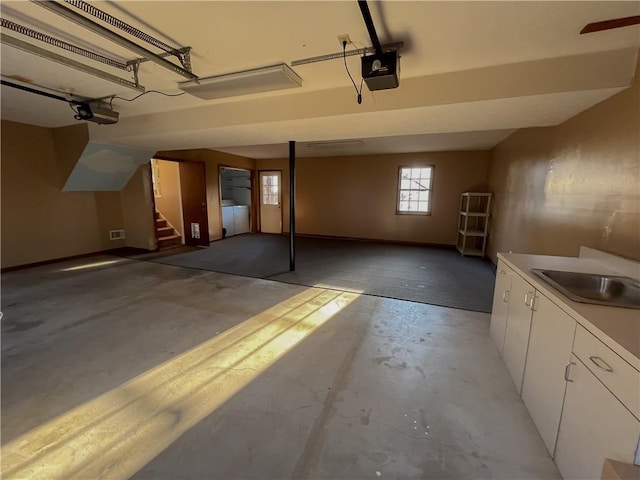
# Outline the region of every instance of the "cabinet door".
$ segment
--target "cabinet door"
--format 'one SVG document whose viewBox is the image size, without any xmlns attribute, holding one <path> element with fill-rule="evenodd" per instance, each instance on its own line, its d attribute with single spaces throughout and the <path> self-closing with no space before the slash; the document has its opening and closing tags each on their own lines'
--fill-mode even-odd
<svg viewBox="0 0 640 480">
<path fill-rule="evenodd" d="M 504 344 L 503 354 L 503 358 L 515 384 L 519 394 L 521 393 L 523 376 L 527 352 L 532 314 L 531 303 L 536 290 L 527 282 L 518 275 L 514 273 L 512 276 L 512 282 Z"/>
<path fill-rule="evenodd" d="M 544 296 L 538 293 L 535 298 L 522 391 L 522 398 L 549 452 L 553 457 L 566 386 L 564 375 L 566 365 L 570 361 L 573 342 L 576 329 L 576 321 Z"/>
<path fill-rule="evenodd" d="M 577 357 L 572 356 L 572 362 L 561 421 L 555 457 L 556 464 L 565 480 L 578 479 L 595 479 L 600 478 L 603 462 L 607 458 L 629 463 L 633 463 L 640 433 L 640 423 L 582 363 Z"/>
<path fill-rule="evenodd" d="M 248 233 L 250 229 L 249 228 L 249 206 L 234 206 L 234 225 L 236 234 Z"/>
<path fill-rule="evenodd" d="M 226 206 L 222 208 L 222 225 L 226 230 L 226 235 L 227 237 L 235 235 L 234 218 L 234 206 Z"/>
<path fill-rule="evenodd" d="M 497 267 L 496 279 L 491 317 L 490 331 L 490 335 L 502 356 L 503 351 L 509 303 L 509 298 L 513 271 L 509 268 L 500 260 Z"/>
</svg>

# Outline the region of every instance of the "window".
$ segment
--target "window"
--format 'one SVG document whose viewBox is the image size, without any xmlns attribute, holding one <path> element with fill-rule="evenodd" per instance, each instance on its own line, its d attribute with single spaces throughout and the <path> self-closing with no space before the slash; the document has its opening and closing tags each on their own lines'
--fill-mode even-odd
<svg viewBox="0 0 640 480">
<path fill-rule="evenodd" d="M 430 214 L 430 205 L 433 174 L 433 166 L 427 167 L 400 167 L 399 171 L 398 198 L 397 213 L 408 214 Z"/>
<path fill-rule="evenodd" d="M 265 205 L 279 205 L 279 192 L 278 175 L 264 175 L 262 178 L 262 193 L 263 199 L 262 203 Z"/>
</svg>

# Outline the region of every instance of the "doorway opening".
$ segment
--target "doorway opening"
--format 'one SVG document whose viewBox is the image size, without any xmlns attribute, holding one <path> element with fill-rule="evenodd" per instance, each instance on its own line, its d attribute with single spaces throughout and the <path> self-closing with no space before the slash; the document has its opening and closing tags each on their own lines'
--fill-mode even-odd
<svg viewBox="0 0 640 480">
<path fill-rule="evenodd" d="M 158 249 L 163 250 L 183 245 L 204 246 L 209 246 L 208 219 L 206 201 L 206 180 L 203 162 L 181 162 L 170 160 L 152 159 L 151 166 L 155 212 L 155 233 Z"/>
<path fill-rule="evenodd" d="M 219 170 L 221 217 L 222 238 L 233 236 L 251 232 L 252 217 L 252 171 L 245 169 L 221 166 Z"/>
</svg>

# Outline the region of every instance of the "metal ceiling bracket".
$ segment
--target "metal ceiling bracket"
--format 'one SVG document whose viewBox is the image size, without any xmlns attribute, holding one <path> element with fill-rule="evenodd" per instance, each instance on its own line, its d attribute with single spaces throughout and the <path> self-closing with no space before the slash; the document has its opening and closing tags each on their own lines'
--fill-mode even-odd
<svg viewBox="0 0 640 480">
<path fill-rule="evenodd" d="M 190 53 L 191 47 L 187 47 L 179 50 L 177 50 L 177 55 L 180 61 L 184 68 L 190 72 L 192 71 L 191 61 L 190 57 Z"/>
<path fill-rule="evenodd" d="M 119 45 L 142 56 L 147 59 L 165 68 L 190 80 L 194 80 L 198 78 L 196 75 L 137 44 L 103 26 L 55 1 L 43 1 L 31 0 L 32 2 L 77 24 L 97 34 L 102 36 Z"/>
<path fill-rule="evenodd" d="M 56 53 L 28 43 L 0 32 L 0 43 L 6 44 L 49 60 L 53 61 L 80 71 L 117 84 L 143 92 L 145 91 L 145 88 L 136 83 L 131 82 L 127 80 L 76 61 Z"/>
<path fill-rule="evenodd" d="M 158 54 L 158 56 L 164 58 L 170 56 L 177 56 L 183 66 L 186 70 L 191 71 L 191 67 L 190 56 L 191 47 L 184 47 L 177 50 L 170 52 L 166 52 Z M 147 58 L 139 58 L 126 63 L 131 64 L 135 62 L 141 63 L 151 61 Z"/>
<path fill-rule="evenodd" d="M 140 60 L 132 60 L 134 61 L 127 62 L 127 64 L 132 70 L 134 78 L 135 85 L 139 85 L 139 72 Z"/>
<path fill-rule="evenodd" d="M 319 56 L 291 61 L 291 66 L 297 66 L 305 64 L 314 63 L 336 59 L 341 59 L 345 56 L 365 55 L 366 54 L 375 53 L 375 48 L 368 47 L 357 49 L 344 51 Z M 382 45 L 382 51 L 389 51 L 398 50 L 404 47 L 404 42 L 396 42 Z"/>
</svg>

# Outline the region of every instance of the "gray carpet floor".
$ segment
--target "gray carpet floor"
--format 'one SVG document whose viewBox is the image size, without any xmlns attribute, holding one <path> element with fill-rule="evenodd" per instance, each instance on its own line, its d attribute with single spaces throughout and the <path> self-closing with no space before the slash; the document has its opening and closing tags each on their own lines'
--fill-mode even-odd
<svg viewBox="0 0 640 480">
<path fill-rule="evenodd" d="M 463 257 L 456 251 L 450 249 L 302 237 L 296 239 L 296 272 L 289 272 L 288 237 L 278 235 L 246 234 L 214 242 L 207 248 L 185 247 L 158 253 L 133 256 L 138 259 L 185 267 L 266 279 L 308 286 L 318 286 L 474 311 L 491 312 L 495 274 L 489 261 L 471 257 Z"/>
</svg>

